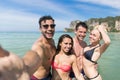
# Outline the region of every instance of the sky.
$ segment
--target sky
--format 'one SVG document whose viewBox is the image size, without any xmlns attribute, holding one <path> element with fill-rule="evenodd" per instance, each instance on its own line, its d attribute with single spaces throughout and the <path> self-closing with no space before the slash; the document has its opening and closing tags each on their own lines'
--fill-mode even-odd
<svg viewBox="0 0 120 80">
<path fill-rule="evenodd" d="M 51 15 L 55 20 L 56 27 L 56 31 L 63 31 L 64 29 L 65 28 L 70 26 L 70 22 L 76 20 L 84 21 L 89 19 L 92 18 L 104 18 L 110 16 L 114 17 L 115 16 L 120 16 L 120 0 L 0 0 L 0 31 L 35 31 L 39 31 L 39 26 L 38 21 L 41 16 L 47 15 Z"/>
</svg>

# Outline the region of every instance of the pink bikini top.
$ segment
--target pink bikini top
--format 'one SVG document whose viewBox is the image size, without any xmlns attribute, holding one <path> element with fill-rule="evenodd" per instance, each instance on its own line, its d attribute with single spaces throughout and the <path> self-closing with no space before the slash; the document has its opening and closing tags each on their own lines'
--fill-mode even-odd
<svg viewBox="0 0 120 80">
<path fill-rule="evenodd" d="M 60 69 L 65 72 L 69 72 L 71 70 L 71 66 L 69 65 L 61 65 L 59 66 L 56 62 L 52 62 L 52 68 L 55 69 Z"/>
</svg>

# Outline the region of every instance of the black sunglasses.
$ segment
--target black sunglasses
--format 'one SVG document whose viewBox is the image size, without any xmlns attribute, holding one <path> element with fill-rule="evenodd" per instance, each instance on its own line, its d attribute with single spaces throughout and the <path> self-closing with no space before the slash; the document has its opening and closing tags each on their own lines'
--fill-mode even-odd
<svg viewBox="0 0 120 80">
<path fill-rule="evenodd" d="M 50 24 L 52 25 L 44 24 L 46 25 L 41 25 L 46 29 L 48 29 L 49 25 L 52 29 L 55 28 L 56 25 L 54 24 Z"/>
</svg>

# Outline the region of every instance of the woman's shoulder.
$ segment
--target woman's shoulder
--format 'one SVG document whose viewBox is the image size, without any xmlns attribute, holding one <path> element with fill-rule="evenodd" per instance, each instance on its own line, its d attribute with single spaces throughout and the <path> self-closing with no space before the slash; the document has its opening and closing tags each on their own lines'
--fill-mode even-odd
<svg viewBox="0 0 120 80">
<path fill-rule="evenodd" d="M 76 60 L 76 58 L 75 54 L 73 54 L 69 57 L 73 60 Z"/>
<path fill-rule="evenodd" d="M 60 54 L 56 54 L 54 57 L 55 59 L 59 59 L 60 58 Z"/>
</svg>

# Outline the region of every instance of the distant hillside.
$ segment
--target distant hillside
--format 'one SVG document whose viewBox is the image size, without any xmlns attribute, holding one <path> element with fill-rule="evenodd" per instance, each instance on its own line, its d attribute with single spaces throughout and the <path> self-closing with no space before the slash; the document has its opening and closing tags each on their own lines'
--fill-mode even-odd
<svg viewBox="0 0 120 80">
<path fill-rule="evenodd" d="M 75 25 L 76 27 L 76 23 L 80 22 L 80 20 L 74 20 L 76 21 L 71 21 L 69 28 L 65 28 L 65 30 L 63 31 L 68 32 L 73 32 L 74 30 Z"/>
<path fill-rule="evenodd" d="M 120 31 L 120 16 L 113 17 L 109 16 L 105 18 L 92 18 L 85 21 L 84 22 L 88 25 L 89 29 L 89 30 L 93 29 L 94 26 L 102 24 L 103 25 L 107 28 L 108 31 L 112 32 L 116 32 Z M 70 27 L 69 28 L 65 28 L 65 31 L 68 32 L 72 32 L 74 29 L 74 27 L 77 22 L 79 22 L 79 20 L 74 20 L 76 21 L 71 21 Z"/>
</svg>

